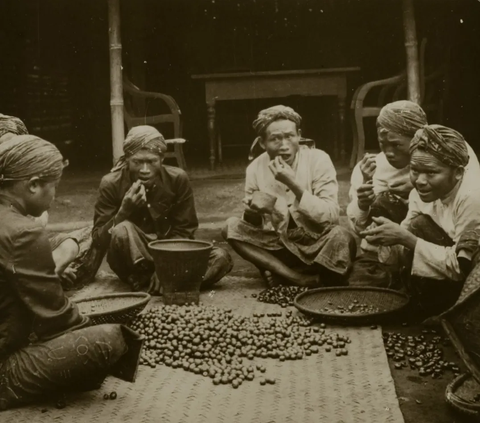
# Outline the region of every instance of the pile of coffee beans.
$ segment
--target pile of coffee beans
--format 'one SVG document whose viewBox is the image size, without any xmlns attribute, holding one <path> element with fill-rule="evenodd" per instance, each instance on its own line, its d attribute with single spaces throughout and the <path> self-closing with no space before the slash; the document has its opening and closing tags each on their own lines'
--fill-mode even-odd
<svg viewBox="0 0 480 423">
<path fill-rule="evenodd" d="M 451 371 L 456 376 L 460 374 L 460 369 L 457 363 L 445 361 L 443 346 L 450 346 L 450 340 L 439 335 L 436 330 L 429 330 L 427 329 L 422 331 L 422 335 L 412 336 L 406 336 L 399 333 L 384 333 L 383 338 L 387 356 L 395 362 L 394 367 L 399 370 L 408 367 L 413 370 L 417 370 L 420 376 L 430 376 L 433 378 L 439 378 L 447 371 Z"/>
<path fill-rule="evenodd" d="M 349 337 L 326 331 L 325 325 L 310 327 L 311 321 L 305 317 L 294 316 L 291 310 L 280 316 L 276 313 L 271 313 L 270 317 L 263 314 L 250 317 L 236 315 L 230 310 L 221 309 L 211 306 L 164 306 L 158 308 L 154 308 L 139 316 L 132 322 L 131 327 L 146 338 L 140 363 L 153 367 L 162 364 L 174 368 L 178 368 L 211 378 L 214 384 L 230 384 L 236 389 L 245 381 L 253 381 L 260 371 L 260 384 L 275 383 L 275 378 L 263 376 L 266 371 L 266 367 L 252 364 L 255 358 L 269 358 L 281 361 L 296 360 L 318 353 L 323 349 L 326 352 L 334 351 L 336 356 L 348 355 Z"/>
<path fill-rule="evenodd" d="M 257 298 L 260 302 L 279 305 L 284 308 L 293 305 L 294 300 L 296 296 L 303 292 L 309 288 L 294 286 L 278 286 L 276 287 L 272 287 L 262 291 L 258 294 L 252 294 L 252 298 Z"/>
</svg>

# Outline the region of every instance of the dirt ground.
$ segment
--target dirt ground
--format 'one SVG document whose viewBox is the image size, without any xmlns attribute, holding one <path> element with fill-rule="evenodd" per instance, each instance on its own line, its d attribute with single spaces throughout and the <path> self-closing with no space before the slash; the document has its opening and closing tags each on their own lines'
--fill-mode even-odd
<svg viewBox="0 0 480 423">
<path fill-rule="evenodd" d="M 401 409 L 406 423 L 463 423 L 467 420 L 453 412 L 445 403 L 445 388 L 452 378 L 451 374 L 446 374 L 440 380 L 429 377 L 419 377 L 417 373 L 409 369 L 396 370 L 391 362 L 391 368 Z M 219 229 L 227 217 L 234 215 L 239 216 L 243 209 L 241 202 L 243 195 L 243 178 L 233 177 L 223 179 L 200 179 L 192 181 L 200 225 L 196 238 L 212 240 L 228 248 L 221 238 Z M 63 224 L 79 221 L 88 222 L 92 220 L 97 187 L 103 172 L 67 172 L 63 179 L 50 212 L 50 223 Z M 348 201 L 349 174 L 342 174 L 339 178 L 339 200 L 343 214 Z M 244 276 L 254 275 L 256 270 L 232 251 L 235 264 L 233 273 Z M 383 327 L 384 332 L 398 332 L 408 335 L 418 335 L 424 328 L 416 324 L 415 326 L 391 326 Z M 447 360 L 460 362 L 452 346 L 444 348 Z M 109 271 L 108 266 L 104 263 L 100 271 Z"/>
</svg>

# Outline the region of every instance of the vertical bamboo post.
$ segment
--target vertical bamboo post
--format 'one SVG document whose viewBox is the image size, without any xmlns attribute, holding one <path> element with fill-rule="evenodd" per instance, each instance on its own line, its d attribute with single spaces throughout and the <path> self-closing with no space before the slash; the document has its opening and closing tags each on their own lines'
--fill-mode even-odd
<svg viewBox="0 0 480 423">
<path fill-rule="evenodd" d="M 413 0 L 402 0 L 403 12 L 403 21 L 405 42 L 408 88 L 408 99 L 419 104 L 421 100 L 420 81 L 420 70 L 418 48 L 415 19 Z"/>
<path fill-rule="evenodd" d="M 123 113 L 123 92 L 122 69 L 122 48 L 120 30 L 120 7 L 119 0 L 108 0 L 110 59 L 110 77 L 111 95 L 110 99 L 111 113 L 112 134 L 113 162 L 115 163 L 123 153 L 124 128 Z"/>
</svg>

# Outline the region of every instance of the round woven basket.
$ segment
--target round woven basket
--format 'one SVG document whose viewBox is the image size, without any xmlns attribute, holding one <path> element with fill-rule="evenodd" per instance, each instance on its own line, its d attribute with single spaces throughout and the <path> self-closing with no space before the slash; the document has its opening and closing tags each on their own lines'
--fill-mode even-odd
<svg viewBox="0 0 480 423">
<path fill-rule="evenodd" d="M 116 294 L 109 294 L 101 296 L 88 298 L 75 301 L 79 309 L 80 313 L 89 317 L 93 324 L 118 323 L 127 323 L 137 316 L 145 307 L 151 298 L 149 294 L 145 293 L 120 293 Z"/>
<path fill-rule="evenodd" d="M 207 269 L 210 252 L 214 245 L 204 241 L 179 239 L 172 239 L 170 240 L 160 240 L 149 243 L 149 249 L 154 261 L 157 276 L 163 289 L 163 300 L 165 304 L 176 304 L 181 305 L 187 303 L 197 303 L 198 305 L 201 284 Z"/>
<path fill-rule="evenodd" d="M 326 322 L 348 325 L 359 325 L 385 322 L 387 318 L 392 318 L 395 314 L 400 312 L 409 302 L 409 297 L 402 293 L 390 289 L 369 287 L 329 287 L 327 288 L 319 288 L 306 291 L 300 294 L 295 298 L 294 305 L 302 312 L 308 315 Z M 360 305 L 366 305 L 370 308 L 367 310 L 359 310 Z"/>
<path fill-rule="evenodd" d="M 445 396 L 447 403 L 462 414 L 477 418 L 480 417 L 480 402 L 475 401 L 475 397 L 480 394 L 480 386 L 470 374 L 466 373 L 460 375 L 447 385 Z M 476 418 L 475 421 L 479 421 Z"/>
</svg>

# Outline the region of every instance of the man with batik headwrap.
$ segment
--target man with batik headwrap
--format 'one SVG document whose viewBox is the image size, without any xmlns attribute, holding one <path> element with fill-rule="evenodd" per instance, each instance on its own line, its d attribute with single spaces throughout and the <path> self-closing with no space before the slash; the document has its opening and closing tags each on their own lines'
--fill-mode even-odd
<svg viewBox="0 0 480 423">
<path fill-rule="evenodd" d="M 89 318 L 79 312 L 78 306 L 64 294 L 60 280 L 56 272 L 48 237 L 42 225 L 31 217 L 38 217 L 48 209 L 53 199 L 64 168 L 64 158 L 53 144 L 31 135 L 12 136 L 8 141 L 0 143 L 0 249 L 0 411 L 32 402 L 38 398 L 61 396 L 66 391 L 98 389 L 108 374 L 118 375 L 127 380 L 133 381 L 135 371 L 125 372 L 129 369 L 136 369 L 142 341 L 136 333 L 119 325 L 106 325 L 92 326 Z"/>
<path fill-rule="evenodd" d="M 327 284 L 342 283 L 355 254 L 355 243 L 351 233 L 338 225 L 339 209 L 337 198 L 338 188 L 335 169 L 329 156 L 323 151 L 299 145 L 301 117 L 291 108 L 279 105 L 261 111 L 253 124 L 264 152 L 247 167 L 244 202 L 247 208 L 242 219 L 234 217 L 227 220 L 224 236 L 237 253 L 257 267 L 269 285 L 288 284 L 303 286 L 321 286 Z M 264 207 L 251 200 L 260 193 L 273 200 L 270 207 Z"/>
<path fill-rule="evenodd" d="M 93 247 L 91 235 L 92 227 L 90 226 L 69 233 L 49 232 L 49 239 L 52 250 L 53 257 L 56 264 L 56 270 L 64 285 L 69 287 L 75 283 L 80 284 L 86 283 L 93 279 L 101 263 L 104 254 Z M 23 135 L 28 134 L 28 130 L 22 121 L 17 117 L 0 114 L 0 143 L 4 142 L 16 135 Z M 47 210 L 36 220 L 46 226 L 49 218 Z"/>
<path fill-rule="evenodd" d="M 381 152 L 377 155 L 367 154 L 352 172 L 350 193 L 350 202 L 347 208 L 347 214 L 351 226 L 357 234 L 364 230 L 367 226 L 372 225 L 372 217 L 385 217 L 399 224 L 405 218 L 408 208 L 408 197 L 412 188 L 409 165 L 410 157 L 409 149 L 411 140 L 417 131 L 427 124 L 426 114 L 420 106 L 414 102 L 402 100 L 390 103 L 383 107 L 377 119 L 377 134 Z M 377 261 L 376 247 L 362 240 L 361 245 L 362 252 L 355 261 L 349 279 L 349 285 L 372 285 L 388 287 L 395 283 L 390 272 L 386 266 Z M 471 174 L 475 177 L 480 177 L 480 165 L 476 156 L 470 146 L 466 143 L 469 155 L 469 162 L 465 169 L 467 179 Z"/>
<path fill-rule="evenodd" d="M 406 287 L 427 315 L 437 314 L 454 304 L 459 295 L 470 267 L 471 260 L 477 248 L 480 231 L 480 188 L 465 177 L 465 168 L 469 161 L 467 145 L 461 134 L 454 130 L 440 125 L 426 125 L 416 132 L 410 147 L 410 173 L 413 189 L 409 196 L 408 214 L 400 225 L 384 217 L 372 217 L 377 226 L 360 233 L 370 244 L 379 246 L 378 253 L 379 261 L 406 268 Z"/>
<path fill-rule="evenodd" d="M 154 276 L 154 264 L 148 248 L 148 243 L 154 240 L 181 238 L 186 239 L 193 239 L 198 223 L 192 190 L 187 174 L 180 168 L 163 165 L 164 154 L 167 148 L 164 138 L 156 129 L 150 126 L 136 126 L 129 131 L 123 145 L 124 154 L 109 174 L 104 177 L 100 183 L 98 199 L 95 206 L 93 237 L 95 242 L 99 247 L 108 248 L 107 260 L 111 268 L 121 279 L 137 290 L 158 290 L 158 281 Z M 232 269 L 232 259 L 226 250 L 214 247 L 211 253 L 208 267 L 202 286 L 207 287 L 218 281 Z"/>
</svg>

